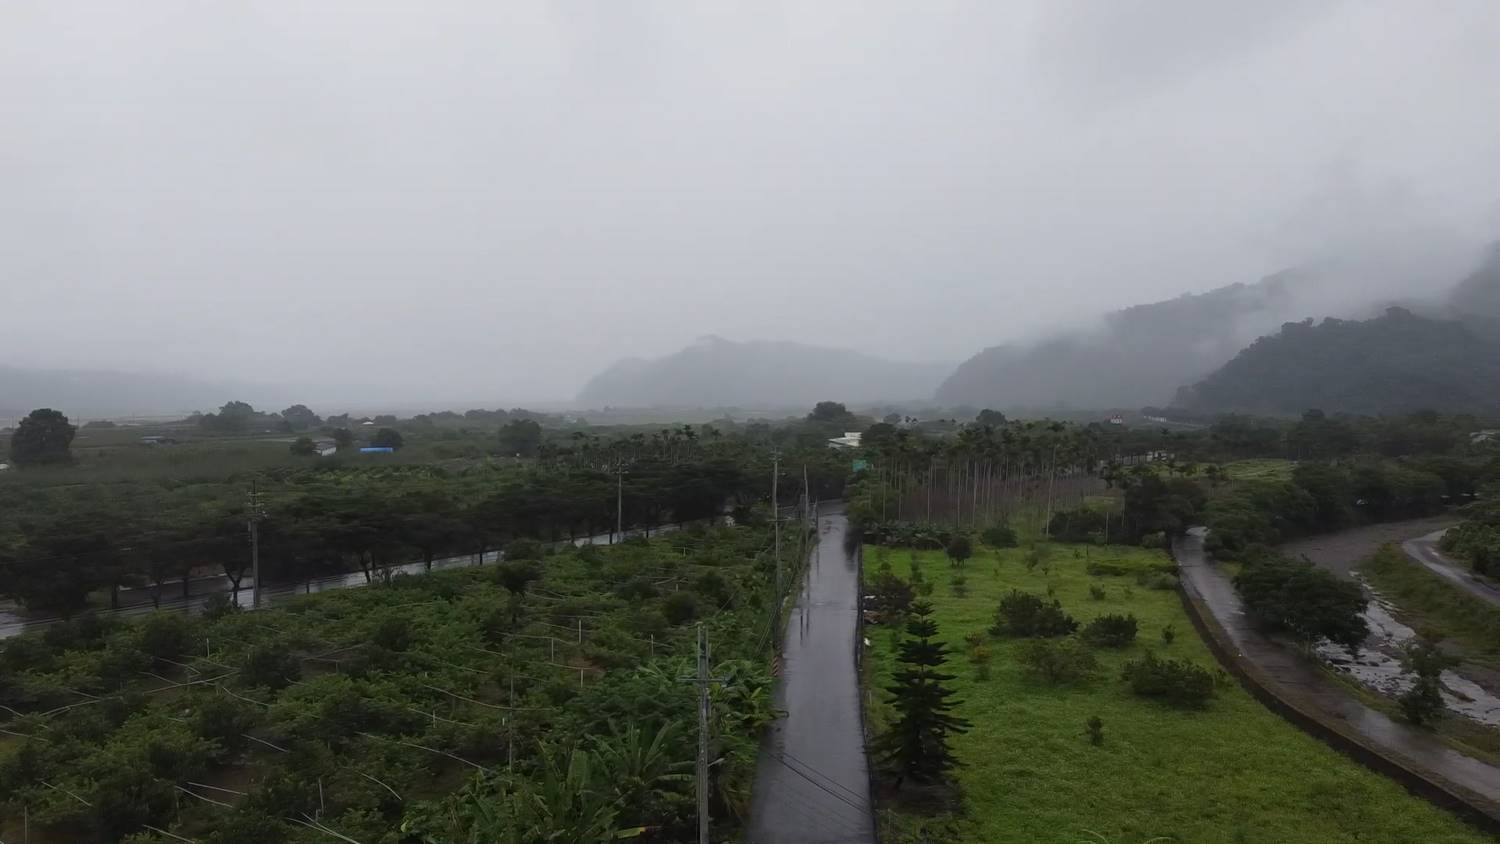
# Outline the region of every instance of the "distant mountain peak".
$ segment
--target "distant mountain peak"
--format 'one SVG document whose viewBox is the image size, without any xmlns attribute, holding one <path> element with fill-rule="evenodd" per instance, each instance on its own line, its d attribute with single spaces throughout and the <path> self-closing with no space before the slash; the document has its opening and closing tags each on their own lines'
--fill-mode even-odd
<svg viewBox="0 0 1500 844">
<path fill-rule="evenodd" d="M 588 381 L 576 401 L 592 407 L 748 407 L 777 408 L 808 407 L 820 400 L 863 402 L 926 399 L 952 364 L 893 361 L 851 350 L 776 341 L 730 341 L 713 334 L 699 337 L 677 352 L 659 358 L 616 362 Z"/>
<path fill-rule="evenodd" d="M 1279 325 L 1293 305 L 1292 291 L 1305 278 L 1295 270 L 1284 270 L 1251 284 L 1235 283 L 1202 293 L 1187 293 L 1172 299 L 1128 307 L 1106 315 L 1097 331 L 1062 333 L 1029 345 L 1010 343 L 987 348 L 963 364 L 937 389 L 936 398 L 940 404 L 1015 409 L 1039 408 L 1065 404 L 1080 407 L 1130 407 L 1165 401 L 1181 383 L 1197 379 L 1230 359 L 1246 341 Z"/>
</svg>

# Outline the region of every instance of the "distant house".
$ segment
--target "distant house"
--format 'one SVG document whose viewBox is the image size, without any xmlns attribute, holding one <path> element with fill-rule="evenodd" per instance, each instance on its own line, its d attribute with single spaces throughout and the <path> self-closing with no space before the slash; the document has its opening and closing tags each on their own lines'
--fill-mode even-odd
<svg viewBox="0 0 1500 844">
<path fill-rule="evenodd" d="M 140 438 L 141 445 L 150 446 L 168 446 L 178 444 L 178 440 L 172 437 L 162 436 L 145 436 Z"/>
<path fill-rule="evenodd" d="M 326 457 L 334 455 L 337 451 L 337 446 L 334 440 L 328 439 L 319 439 L 314 442 L 314 448 L 319 456 Z"/>
<path fill-rule="evenodd" d="M 838 449 L 852 449 L 861 447 L 862 436 L 862 432 L 846 432 L 843 437 L 829 439 L 828 444 L 832 447 Z"/>
<path fill-rule="evenodd" d="M 361 454 L 390 454 L 394 453 L 395 449 L 391 447 L 361 447 L 359 450 Z"/>
</svg>

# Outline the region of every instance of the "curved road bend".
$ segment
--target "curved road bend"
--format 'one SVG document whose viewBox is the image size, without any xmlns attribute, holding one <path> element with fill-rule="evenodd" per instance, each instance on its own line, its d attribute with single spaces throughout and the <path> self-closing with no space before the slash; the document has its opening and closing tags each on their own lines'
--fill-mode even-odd
<svg viewBox="0 0 1500 844">
<path fill-rule="evenodd" d="M 845 551 L 846 515 L 824 509 L 819 518 L 820 537 L 811 554 L 803 590 L 787 620 L 780 681 L 775 692 L 775 707 L 785 714 L 769 728 L 762 744 L 755 785 L 747 841 L 751 844 L 873 844 L 875 837 L 861 710 L 860 690 L 855 659 L 859 626 L 858 564 L 856 556 Z"/>
<path fill-rule="evenodd" d="M 1500 604 L 1500 586 L 1493 581 L 1475 575 L 1467 568 L 1455 562 L 1441 551 L 1438 544 L 1447 529 L 1443 529 L 1412 539 L 1406 540 L 1400 545 L 1408 557 L 1467 592 L 1492 604 Z"/>
<path fill-rule="evenodd" d="M 1204 528 L 1194 528 L 1187 537 L 1174 543 L 1173 551 L 1179 566 L 1184 587 L 1205 604 L 1238 651 L 1238 656 L 1258 668 L 1271 682 L 1277 695 L 1320 711 L 1326 717 L 1344 722 L 1369 743 L 1396 758 L 1403 758 L 1490 802 L 1500 813 L 1500 768 L 1457 752 L 1426 732 L 1396 721 L 1358 701 L 1318 667 L 1298 655 L 1294 649 L 1282 647 L 1259 632 L 1245 614 L 1229 577 L 1203 552 Z"/>
</svg>

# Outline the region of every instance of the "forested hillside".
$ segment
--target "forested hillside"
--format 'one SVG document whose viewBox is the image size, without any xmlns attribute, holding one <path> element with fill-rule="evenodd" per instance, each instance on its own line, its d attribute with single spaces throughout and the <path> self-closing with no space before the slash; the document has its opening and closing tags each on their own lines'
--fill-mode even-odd
<svg viewBox="0 0 1500 844">
<path fill-rule="evenodd" d="M 1279 333 L 1259 339 L 1211 376 L 1179 391 L 1174 404 L 1185 409 L 1202 412 L 1242 412 L 1288 416 L 1315 406 L 1328 412 L 1379 414 L 1429 408 L 1455 412 L 1488 412 L 1500 407 L 1500 395 L 1494 388 L 1500 381 L 1500 343 L 1457 321 L 1425 318 L 1400 308 L 1392 308 L 1379 318 L 1363 321 L 1330 319 L 1286 324 Z"/>
<path fill-rule="evenodd" d="M 648 407 L 787 407 L 808 405 L 833 395 L 846 402 L 915 399 L 929 396 L 950 365 L 892 361 L 847 350 L 779 342 L 735 342 L 708 336 L 671 355 L 653 360 L 628 359 L 619 362 L 589 380 L 577 398 L 585 406 Z"/>
<path fill-rule="evenodd" d="M 1492 336 L 1500 336 L 1500 241 L 1491 245 L 1485 258 L 1478 268 L 1455 287 L 1448 298 L 1448 310 L 1454 318 L 1464 321 L 1483 333 Z"/>
<path fill-rule="evenodd" d="M 1131 307 L 1106 316 L 1102 329 L 1088 334 L 1061 334 L 1031 346 L 1009 345 L 989 347 L 962 364 L 936 391 L 939 404 L 1017 409 L 1070 405 L 1084 407 L 1140 406 L 1167 399 L 1178 386 L 1203 376 L 1231 358 L 1248 337 L 1272 328 L 1288 314 L 1296 277 L 1282 272 L 1251 285 L 1236 284 L 1198 295 L 1185 295 L 1173 300 Z"/>
</svg>

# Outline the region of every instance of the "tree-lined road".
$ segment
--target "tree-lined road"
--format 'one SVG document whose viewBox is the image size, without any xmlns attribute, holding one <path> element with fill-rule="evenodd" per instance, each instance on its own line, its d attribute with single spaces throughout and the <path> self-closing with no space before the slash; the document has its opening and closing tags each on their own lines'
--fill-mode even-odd
<svg viewBox="0 0 1500 844">
<path fill-rule="evenodd" d="M 247 575 L 236 594 L 228 577 L 217 575 L 189 579 L 188 594 L 183 596 L 181 580 L 166 582 L 161 591 L 160 609 L 166 611 L 193 611 L 202 609 L 212 596 L 235 594 L 239 604 L 248 608 L 252 602 L 251 580 Z M 267 584 L 261 590 L 262 607 L 283 603 L 300 595 L 369 585 L 363 572 L 356 571 L 314 578 L 304 582 Z M 10 601 L 0 601 L 0 640 L 49 626 L 62 620 L 55 615 L 29 612 Z M 152 602 L 153 588 L 146 586 L 119 590 L 119 609 L 99 609 L 96 613 L 123 617 L 146 614 L 156 609 Z M 473 554 L 434 559 L 432 571 L 495 563 L 503 556 L 497 550 L 485 554 L 481 561 Z M 417 575 L 428 571 L 425 563 L 418 561 L 390 568 L 390 577 L 399 574 Z M 611 538 L 609 533 L 575 540 L 573 544 L 607 544 Z M 653 535 L 675 530 L 677 526 L 667 525 L 649 529 Z M 643 535 L 644 530 L 626 530 L 624 537 Z M 554 545 L 561 547 L 569 544 L 565 541 Z"/>
</svg>

